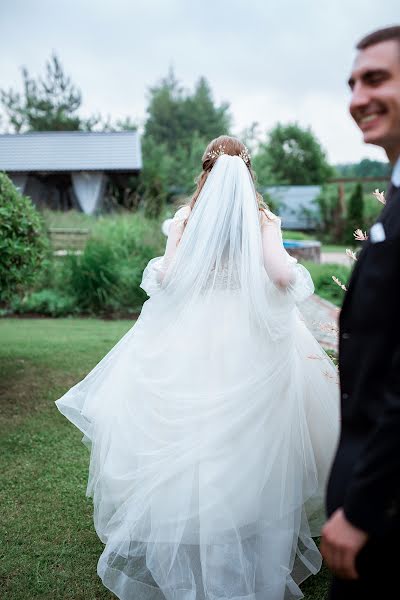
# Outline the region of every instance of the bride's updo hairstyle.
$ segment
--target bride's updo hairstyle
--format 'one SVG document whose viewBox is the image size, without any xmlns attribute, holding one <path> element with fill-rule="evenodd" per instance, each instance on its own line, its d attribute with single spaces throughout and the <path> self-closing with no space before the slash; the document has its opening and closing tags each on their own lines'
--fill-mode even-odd
<svg viewBox="0 0 400 600">
<path fill-rule="evenodd" d="M 234 137 L 223 135 L 212 140 L 208 145 L 202 157 L 202 171 L 195 181 L 197 185 L 196 190 L 190 201 L 189 205 L 192 210 L 208 177 L 218 157 L 222 154 L 241 157 L 244 161 L 248 169 L 253 182 L 255 184 L 256 178 L 252 169 L 251 158 L 246 147 L 241 141 Z M 261 195 L 256 191 L 257 200 L 260 210 L 267 210 L 268 208 Z"/>
</svg>

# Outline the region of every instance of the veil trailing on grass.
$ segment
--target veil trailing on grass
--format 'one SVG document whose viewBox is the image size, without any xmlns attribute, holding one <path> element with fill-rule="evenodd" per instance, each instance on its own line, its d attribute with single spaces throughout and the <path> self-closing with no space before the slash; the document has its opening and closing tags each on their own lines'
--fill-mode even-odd
<svg viewBox="0 0 400 600">
<path fill-rule="evenodd" d="M 255 189 L 248 170 L 241 157 L 223 155 L 216 160 L 182 233 L 183 217 L 175 218 L 164 257 L 153 259 L 145 270 L 142 285 L 150 295 L 136 324 L 83 381 L 72 388 L 56 403 L 60 411 L 82 430 L 91 449 L 90 473 L 87 493 L 93 497 L 95 528 L 105 546 L 97 568 L 104 584 L 123 600 L 200 600 L 204 599 L 279 600 L 302 597 L 298 584 L 321 566 L 321 558 L 311 536 L 318 534 L 324 485 L 336 443 L 338 428 L 338 397 L 335 368 L 299 318 L 296 303 L 313 292 L 308 272 L 289 258 L 282 247 L 278 220 L 271 217 L 262 233 Z"/>
</svg>

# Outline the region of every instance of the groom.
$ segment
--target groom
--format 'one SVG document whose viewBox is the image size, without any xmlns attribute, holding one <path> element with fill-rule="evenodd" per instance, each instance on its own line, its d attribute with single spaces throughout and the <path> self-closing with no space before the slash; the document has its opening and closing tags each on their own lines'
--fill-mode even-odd
<svg viewBox="0 0 400 600">
<path fill-rule="evenodd" d="M 372 228 L 354 269 L 340 315 L 339 367 L 340 371 L 342 424 L 341 436 L 329 481 L 327 495 L 328 520 L 322 531 L 321 551 L 334 576 L 331 591 L 331 600 L 363 599 L 394 600 L 400 597 L 398 574 L 400 566 L 400 25 L 377 31 L 363 38 L 357 46 L 358 51 L 349 81 L 351 92 L 350 113 L 363 134 L 364 142 L 382 146 L 393 167 L 391 184 L 386 195 L 386 204 Z"/>
</svg>

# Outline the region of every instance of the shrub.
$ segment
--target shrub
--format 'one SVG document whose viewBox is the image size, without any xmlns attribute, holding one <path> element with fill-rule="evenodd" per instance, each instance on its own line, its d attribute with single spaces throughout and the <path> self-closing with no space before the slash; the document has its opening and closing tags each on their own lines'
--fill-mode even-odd
<svg viewBox="0 0 400 600">
<path fill-rule="evenodd" d="M 120 308 L 123 308 L 138 311 L 149 296 L 140 287 L 143 271 L 149 260 L 155 256 L 155 252 L 151 247 L 145 246 L 133 254 L 119 266 L 120 284 L 118 297 Z"/>
<path fill-rule="evenodd" d="M 104 241 L 95 239 L 90 239 L 81 256 L 69 255 L 66 259 L 66 278 L 71 294 L 75 296 L 80 310 L 91 312 L 101 312 L 115 308 L 119 279 L 117 257 L 111 245 Z"/>
<path fill-rule="evenodd" d="M 332 276 L 336 276 L 345 286 L 348 282 L 351 271 L 350 267 L 344 265 L 332 264 L 321 264 L 309 262 L 304 262 L 304 265 L 309 271 L 313 280 L 316 294 L 340 307 L 342 303 L 344 295 L 344 291 L 332 280 Z"/>
<path fill-rule="evenodd" d="M 87 219 L 84 214 L 85 223 L 79 221 L 80 215 L 47 211 L 45 217 L 47 222 L 57 226 L 89 226 L 91 234 L 82 254 L 56 258 L 49 253 L 42 262 L 42 268 L 35 279 L 32 292 L 19 301 L 15 300 L 9 308 L 19 313 L 36 313 L 53 316 L 62 316 L 79 312 L 94 314 L 125 314 L 139 311 L 147 296 L 140 286 L 143 270 L 150 259 L 163 253 L 165 245 L 165 238 L 161 231 L 161 220 L 147 219 L 141 210 L 132 214 L 126 212 Z"/>
<path fill-rule="evenodd" d="M 168 194 L 169 182 L 169 174 L 172 168 L 173 160 L 165 145 L 156 141 L 152 136 L 148 135 L 142 139 L 142 149 L 145 160 L 140 176 L 140 187 L 144 202 L 145 216 L 151 219 L 159 217 L 163 209 Z"/>
<path fill-rule="evenodd" d="M 145 246 L 151 247 L 155 254 L 162 253 L 165 245 L 165 238 L 161 231 L 161 220 L 150 220 L 145 217 L 141 210 L 133 214 L 126 214 L 110 217 L 99 218 L 92 230 L 93 238 L 102 240 L 112 245 L 117 254 L 124 257 L 130 256 Z"/>
<path fill-rule="evenodd" d="M 75 298 L 59 291 L 52 289 L 45 289 L 30 294 L 21 299 L 19 298 L 14 300 L 11 305 L 12 311 L 20 314 L 33 313 L 55 317 L 59 317 L 69 315 L 77 312 Z"/>
<path fill-rule="evenodd" d="M 150 259 L 163 252 L 164 240 L 158 224 L 156 228 L 143 218 L 126 218 L 111 220 L 104 220 L 96 226 L 95 234 L 87 243 L 82 255 L 78 256 L 69 256 L 65 259 L 64 278 L 70 294 L 75 297 L 80 310 L 92 313 L 139 310 L 147 296 L 140 286 L 143 270 Z"/>
<path fill-rule="evenodd" d="M 361 185 L 359 182 L 353 190 L 348 201 L 347 212 L 346 241 L 351 244 L 354 243 L 354 237 L 353 233 L 357 228 L 364 229 L 364 205 L 363 190 Z"/>
<path fill-rule="evenodd" d="M 27 291 L 34 282 L 49 247 L 44 225 L 40 215 L 29 198 L 20 194 L 11 181 L 4 173 L 0 173 L 0 302 L 9 301 L 12 297 Z"/>
<path fill-rule="evenodd" d="M 316 199 L 320 220 L 321 237 L 327 242 L 334 243 L 341 243 L 344 241 L 343 234 L 345 223 L 342 204 L 341 205 L 337 187 L 333 185 L 324 185 L 319 195 Z"/>
</svg>

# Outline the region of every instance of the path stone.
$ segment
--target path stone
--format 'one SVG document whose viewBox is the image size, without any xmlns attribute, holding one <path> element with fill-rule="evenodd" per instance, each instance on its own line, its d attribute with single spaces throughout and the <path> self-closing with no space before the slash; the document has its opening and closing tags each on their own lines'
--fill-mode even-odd
<svg viewBox="0 0 400 600">
<path fill-rule="evenodd" d="M 340 309 L 330 302 L 322 298 L 314 294 L 299 306 L 300 311 L 307 326 L 321 345 L 325 348 L 338 351 L 338 333 L 335 329 L 338 325 L 338 320 Z"/>
</svg>

